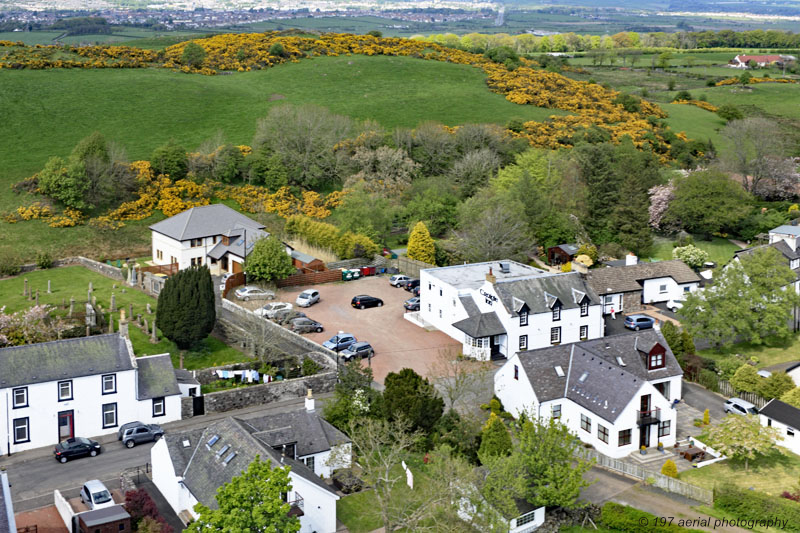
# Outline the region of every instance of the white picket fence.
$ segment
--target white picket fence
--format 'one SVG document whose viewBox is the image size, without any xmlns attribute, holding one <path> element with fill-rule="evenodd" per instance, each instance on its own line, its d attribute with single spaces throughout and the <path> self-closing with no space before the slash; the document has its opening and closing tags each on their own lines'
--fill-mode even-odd
<svg viewBox="0 0 800 533">
<path fill-rule="evenodd" d="M 709 505 L 713 504 L 713 492 L 708 490 L 665 475 L 645 469 L 643 466 L 606 456 L 594 450 L 586 449 L 581 449 L 578 453 L 588 460 L 594 459 L 597 466 L 627 475 L 636 479 L 652 481 L 653 486 L 660 488 L 665 491 L 681 495 L 686 497 Z"/>
</svg>

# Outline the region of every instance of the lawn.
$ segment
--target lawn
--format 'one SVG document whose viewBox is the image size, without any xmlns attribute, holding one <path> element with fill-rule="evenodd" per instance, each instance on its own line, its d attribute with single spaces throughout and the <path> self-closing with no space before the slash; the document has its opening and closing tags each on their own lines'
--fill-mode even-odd
<svg viewBox="0 0 800 533">
<path fill-rule="evenodd" d="M 663 104 L 659 104 L 668 114 L 666 122 L 674 132 L 684 132 L 688 138 L 705 142 L 710 140 L 718 151 L 726 142 L 719 132 L 725 125 L 725 121 L 716 114 L 693 105 L 677 104 Z"/>
<path fill-rule="evenodd" d="M 720 265 L 726 264 L 732 258 L 735 251 L 740 248 L 728 240 L 714 236 L 710 242 L 699 237 L 695 237 L 694 245 L 709 253 L 709 259 Z M 653 250 L 650 255 L 650 259 L 659 260 L 672 260 L 673 240 L 666 238 L 658 237 L 654 239 L 654 245 Z"/>
<path fill-rule="evenodd" d="M 692 95 L 696 97 L 702 94 L 706 95 L 709 102 L 717 106 L 728 104 L 732 104 L 745 110 L 751 109 L 770 115 L 786 117 L 792 119 L 800 120 L 800 90 L 796 84 L 778 83 L 762 83 L 751 85 L 749 91 L 737 86 L 726 86 L 691 90 Z M 753 74 L 758 76 L 758 70 Z"/>
<path fill-rule="evenodd" d="M 200 369 L 254 360 L 242 352 L 227 345 L 213 336 L 209 336 L 184 354 L 184 368 L 189 370 Z M 159 332 L 158 337 L 159 342 L 155 345 L 150 342 L 150 337 L 133 324 L 129 328 L 130 337 L 136 356 L 152 355 L 170 353 L 173 366 L 179 369 L 180 363 L 179 350 L 175 344 L 164 337 Z"/>
<path fill-rule="evenodd" d="M 766 344 L 756 345 L 748 343 L 741 343 L 722 348 L 718 350 L 712 349 L 700 350 L 699 354 L 705 357 L 716 359 L 721 359 L 731 355 L 740 354 L 747 360 L 752 356 L 758 357 L 757 367 L 761 368 L 784 362 L 793 361 L 800 359 L 800 336 L 796 335 L 785 341 L 773 341 L 768 340 Z"/>
<path fill-rule="evenodd" d="M 749 470 L 745 471 L 743 462 L 723 461 L 701 468 L 696 468 L 682 472 L 679 476 L 681 480 L 709 489 L 723 485 L 730 484 L 776 496 L 780 495 L 784 490 L 791 490 L 797 486 L 800 475 L 800 457 L 787 451 L 780 450 L 769 456 L 750 462 Z"/>
</svg>

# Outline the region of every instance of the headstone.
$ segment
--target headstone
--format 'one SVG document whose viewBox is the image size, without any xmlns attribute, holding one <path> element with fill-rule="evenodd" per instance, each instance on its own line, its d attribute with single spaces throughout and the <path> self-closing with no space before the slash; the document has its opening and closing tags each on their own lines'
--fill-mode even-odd
<svg viewBox="0 0 800 533">
<path fill-rule="evenodd" d="M 47 285 L 47 293 L 50 294 L 52 293 L 51 288 L 51 280 L 48 280 Z"/>
<path fill-rule="evenodd" d="M 120 314 L 119 327 L 119 334 L 127 338 L 129 335 L 129 326 L 128 321 L 126 317 L 125 310 L 123 309 Z"/>
<path fill-rule="evenodd" d="M 74 297 L 71 297 L 70 300 L 70 305 L 69 310 L 68 317 L 72 317 L 72 316 L 74 312 L 74 307 L 75 301 Z"/>
<path fill-rule="evenodd" d="M 96 314 L 93 306 L 88 302 L 85 306 L 85 312 L 86 316 L 85 321 L 87 328 L 89 327 L 96 326 Z"/>
<path fill-rule="evenodd" d="M 142 314 L 140 313 L 138 314 L 137 315 L 137 322 L 140 327 L 142 324 Z"/>
<path fill-rule="evenodd" d="M 126 293 L 127 292 L 126 288 L 122 288 L 121 291 L 122 293 Z"/>
<path fill-rule="evenodd" d="M 23 296 L 26 297 L 28 296 L 28 280 L 26 277 L 24 280 L 24 285 Z"/>
<path fill-rule="evenodd" d="M 150 334 L 149 323 L 146 317 L 143 322 L 143 329 L 146 334 Z"/>
<path fill-rule="evenodd" d="M 128 284 L 131 286 L 135 286 L 138 278 L 135 264 L 131 266 L 129 272 L 129 277 Z"/>
<path fill-rule="evenodd" d="M 96 296 L 92 295 L 91 299 L 92 305 L 97 305 L 97 300 Z"/>
<path fill-rule="evenodd" d="M 39 289 L 36 290 L 35 299 L 35 305 L 38 306 L 39 304 Z"/>
<path fill-rule="evenodd" d="M 117 310 L 116 308 L 116 304 L 115 293 L 112 292 L 110 304 L 110 308 L 111 312 L 115 312 Z"/>
<path fill-rule="evenodd" d="M 90 287 L 87 292 L 87 302 L 91 302 L 92 300 L 92 290 Z"/>
<path fill-rule="evenodd" d="M 89 284 L 89 291 L 93 291 L 93 282 L 90 281 Z"/>
<path fill-rule="evenodd" d="M 132 302 L 129 302 L 128 315 L 131 318 L 133 318 L 134 314 L 133 313 L 133 306 Z"/>
<path fill-rule="evenodd" d="M 112 286 L 112 289 L 117 289 L 117 285 L 115 282 Z"/>
<path fill-rule="evenodd" d="M 86 336 L 89 337 L 91 333 L 91 328 L 88 324 L 86 327 Z"/>
<path fill-rule="evenodd" d="M 113 313 L 109 313 L 109 325 L 108 332 L 110 333 L 114 333 L 114 320 Z"/>
<path fill-rule="evenodd" d="M 152 310 L 151 305 L 152 304 L 148 303 L 147 302 L 146 307 L 147 314 L 152 314 Z"/>
<path fill-rule="evenodd" d="M 152 328 L 151 343 L 156 344 L 158 341 L 156 331 L 156 317 L 153 318 Z"/>
</svg>

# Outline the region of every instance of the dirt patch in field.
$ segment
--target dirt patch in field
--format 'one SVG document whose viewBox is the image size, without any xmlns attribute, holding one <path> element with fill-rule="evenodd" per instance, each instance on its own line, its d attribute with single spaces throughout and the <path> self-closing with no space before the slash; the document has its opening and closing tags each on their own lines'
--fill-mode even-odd
<svg viewBox="0 0 800 533">
<path fill-rule="evenodd" d="M 274 101 L 286 99 L 286 96 L 278 93 L 274 93 L 269 96 L 268 101 Z"/>
</svg>

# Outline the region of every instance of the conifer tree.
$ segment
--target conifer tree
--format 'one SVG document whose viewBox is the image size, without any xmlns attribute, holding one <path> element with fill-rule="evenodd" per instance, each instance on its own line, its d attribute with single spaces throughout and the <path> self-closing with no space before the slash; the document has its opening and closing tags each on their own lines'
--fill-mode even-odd
<svg viewBox="0 0 800 533">
<path fill-rule="evenodd" d="M 502 456 L 509 455 L 512 450 L 512 443 L 511 436 L 505 424 L 501 418 L 492 412 L 481 433 L 481 442 L 478 454 L 482 461 L 484 458 L 492 456 Z"/>
<path fill-rule="evenodd" d="M 407 254 L 409 258 L 431 264 L 435 264 L 435 243 L 423 221 L 419 221 L 414 227 L 410 234 L 407 249 Z"/>
<path fill-rule="evenodd" d="M 187 349 L 197 342 L 206 338 L 213 328 L 216 320 L 214 291 L 209 269 L 205 266 L 182 270 L 168 278 L 159 296 L 157 325 L 166 337 L 177 344 L 180 349 Z"/>
</svg>

